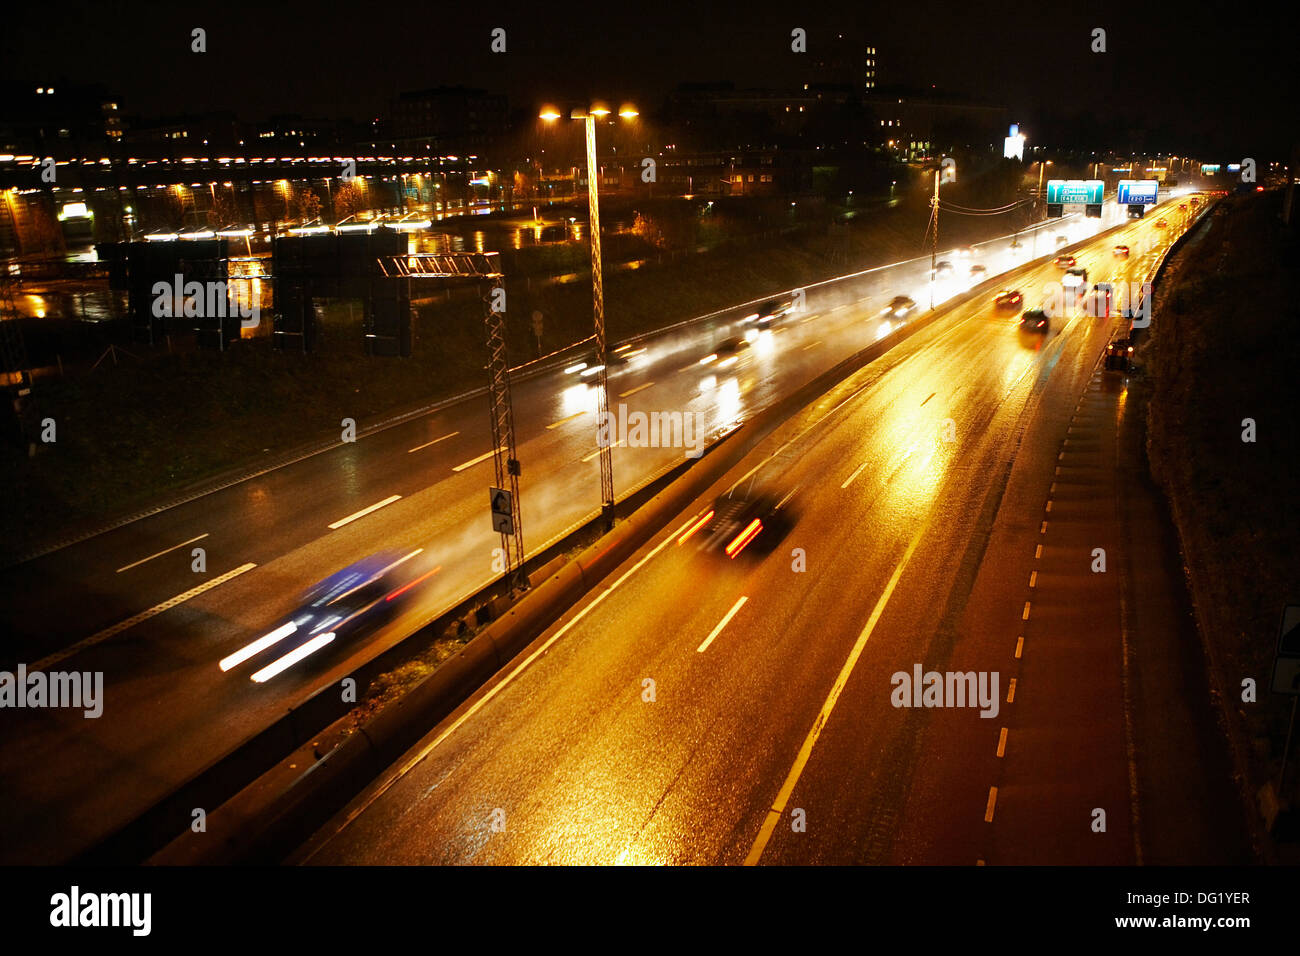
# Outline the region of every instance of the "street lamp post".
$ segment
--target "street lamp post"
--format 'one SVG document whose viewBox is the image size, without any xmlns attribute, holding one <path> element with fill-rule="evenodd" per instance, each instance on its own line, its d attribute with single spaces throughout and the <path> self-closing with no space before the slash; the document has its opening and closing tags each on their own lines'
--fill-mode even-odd
<svg viewBox="0 0 1300 956">
<path fill-rule="evenodd" d="M 599 210 L 599 169 L 596 159 L 596 119 L 609 115 L 610 110 L 594 105 L 590 110 L 572 110 L 571 118 L 584 120 L 588 191 L 589 225 L 593 289 L 593 320 L 596 343 L 596 359 L 597 365 L 596 386 L 598 403 L 597 438 L 601 476 L 602 516 L 606 528 L 612 528 L 615 498 L 612 470 L 612 444 L 608 429 L 609 391 L 607 368 L 607 348 L 604 309 Z M 618 114 L 625 119 L 635 118 L 637 111 L 625 105 Z M 560 117 L 554 110 L 543 110 L 541 119 L 552 121 Z"/>
</svg>

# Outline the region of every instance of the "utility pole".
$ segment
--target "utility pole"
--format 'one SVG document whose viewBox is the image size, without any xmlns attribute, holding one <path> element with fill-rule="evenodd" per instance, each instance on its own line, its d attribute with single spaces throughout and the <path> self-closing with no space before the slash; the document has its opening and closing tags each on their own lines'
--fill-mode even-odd
<svg viewBox="0 0 1300 956">
<path fill-rule="evenodd" d="M 930 309 L 934 310 L 934 290 L 936 279 L 937 261 L 937 247 L 939 204 L 940 170 L 936 166 L 934 174 L 934 191 L 931 203 L 932 213 L 930 223 L 930 228 L 932 236 L 932 257 L 929 289 L 930 287 Z"/>
</svg>

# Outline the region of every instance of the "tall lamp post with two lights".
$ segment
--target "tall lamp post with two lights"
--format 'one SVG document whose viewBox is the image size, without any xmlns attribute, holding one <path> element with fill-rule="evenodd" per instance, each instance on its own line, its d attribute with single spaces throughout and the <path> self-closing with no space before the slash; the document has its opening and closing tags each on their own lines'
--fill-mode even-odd
<svg viewBox="0 0 1300 956">
<path fill-rule="evenodd" d="M 600 461 L 602 504 L 602 514 L 606 528 L 612 527 L 614 506 L 614 488 L 612 470 L 612 447 L 607 423 L 610 403 L 607 370 L 607 350 L 605 326 L 598 195 L 599 171 L 596 160 L 596 123 L 612 112 L 597 103 L 587 110 L 573 109 L 569 118 L 584 121 L 588 186 L 589 227 L 593 286 L 593 315 L 596 344 L 598 410 L 597 427 L 597 441 Z M 556 110 L 547 107 L 539 115 L 544 121 L 553 122 L 562 117 Z M 617 114 L 624 119 L 633 119 L 639 114 L 632 106 L 624 105 Z"/>
</svg>

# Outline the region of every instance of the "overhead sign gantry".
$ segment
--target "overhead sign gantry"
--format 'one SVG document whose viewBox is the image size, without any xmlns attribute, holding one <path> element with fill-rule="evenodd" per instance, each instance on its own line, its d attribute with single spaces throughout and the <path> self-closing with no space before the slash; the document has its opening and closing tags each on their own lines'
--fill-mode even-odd
<svg viewBox="0 0 1300 956">
<path fill-rule="evenodd" d="M 1047 184 L 1047 218 L 1059 218 L 1064 214 L 1064 205 L 1084 205 L 1086 217 L 1100 218 L 1104 193 L 1104 182 L 1100 180 L 1049 180 Z"/>
</svg>

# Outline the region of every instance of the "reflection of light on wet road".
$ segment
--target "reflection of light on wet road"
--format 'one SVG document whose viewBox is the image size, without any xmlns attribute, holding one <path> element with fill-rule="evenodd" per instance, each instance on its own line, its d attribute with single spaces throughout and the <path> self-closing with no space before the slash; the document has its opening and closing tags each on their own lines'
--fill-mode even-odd
<svg viewBox="0 0 1300 956">
<path fill-rule="evenodd" d="M 561 392 L 561 417 L 567 417 L 595 409 L 597 396 L 594 390 L 584 382 L 580 382 L 564 387 Z"/>
<path fill-rule="evenodd" d="M 724 381 L 717 390 L 715 404 L 720 421 L 730 421 L 738 418 L 743 405 L 739 381 L 733 377 Z"/>
</svg>

